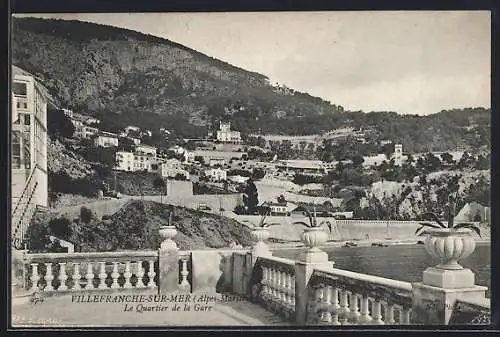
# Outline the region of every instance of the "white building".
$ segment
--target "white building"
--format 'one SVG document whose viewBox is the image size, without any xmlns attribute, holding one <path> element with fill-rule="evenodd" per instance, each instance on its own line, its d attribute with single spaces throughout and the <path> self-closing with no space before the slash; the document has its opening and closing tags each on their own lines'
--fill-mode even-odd
<svg viewBox="0 0 500 337">
<path fill-rule="evenodd" d="M 234 143 L 236 144 L 241 142 L 241 137 L 240 132 L 236 131 L 231 131 L 230 127 L 230 123 L 226 123 L 220 122 L 220 127 L 218 131 L 217 132 L 217 139 L 219 142 L 226 143 Z"/>
<path fill-rule="evenodd" d="M 224 158 L 211 158 L 209 161 L 209 166 L 213 167 L 216 166 L 221 166 L 225 165 L 226 162 Z"/>
<path fill-rule="evenodd" d="M 127 137 L 129 136 L 125 137 L 130 140 L 135 144 L 133 145 L 139 145 L 141 142 L 141 140 L 137 138 L 131 137 Z"/>
<path fill-rule="evenodd" d="M 117 147 L 118 145 L 118 135 L 108 132 L 101 131 L 95 136 L 94 141 L 94 145 L 100 147 Z"/>
<path fill-rule="evenodd" d="M 227 170 L 222 169 L 218 168 L 215 168 L 207 170 L 206 169 L 205 174 L 206 176 L 213 181 L 220 181 L 227 180 Z"/>
<path fill-rule="evenodd" d="M 49 96 L 47 89 L 37 81 L 33 75 L 13 65 L 12 70 L 12 94 L 14 98 L 12 107 L 11 150 L 11 170 L 12 232 L 12 239 L 16 248 L 22 248 L 24 236 L 27 232 L 30 220 L 37 206 L 48 206 L 47 146 L 47 104 Z"/>
<path fill-rule="evenodd" d="M 134 126 L 128 126 L 124 129 L 127 134 L 131 132 L 132 131 L 136 132 L 140 132 L 140 127 Z"/>
<path fill-rule="evenodd" d="M 116 170 L 127 171 L 135 171 L 135 160 L 133 152 L 117 151 L 115 155 L 116 166 L 115 167 Z"/>
<path fill-rule="evenodd" d="M 153 156 L 149 154 L 135 152 L 134 155 L 134 171 L 146 171 L 150 172 L 153 171 L 152 166 L 153 164 L 157 164 L 157 160 L 156 156 Z"/>
<path fill-rule="evenodd" d="M 86 125 L 77 125 L 79 126 L 75 126 L 75 129 L 74 136 L 80 138 L 91 138 L 95 135 L 99 133 L 98 129 L 94 127 Z"/>
<path fill-rule="evenodd" d="M 161 173 L 162 177 L 166 178 L 171 177 L 169 178 L 173 178 L 179 174 L 183 175 L 187 181 L 188 179 L 189 181 L 190 176 L 188 171 L 184 170 L 182 167 L 182 163 L 178 160 L 174 159 L 171 159 L 161 164 Z"/>
<path fill-rule="evenodd" d="M 140 144 L 135 146 L 135 152 L 139 153 L 148 154 L 149 154 L 156 157 L 157 153 L 157 148 L 153 146 L 151 146 L 144 144 Z"/>
<path fill-rule="evenodd" d="M 159 164 L 157 158 L 153 156 L 148 154 L 128 152 L 124 151 L 118 151 L 115 155 L 116 165 L 114 168 L 115 170 L 128 171 L 132 172 L 137 171 L 143 171 L 154 172 L 159 170 L 158 168 L 154 168 L 155 164 L 159 168 Z"/>
<path fill-rule="evenodd" d="M 286 215 L 290 212 L 289 211 L 286 203 L 270 203 L 269 206 L 270 207 L 271 215 L 275 216 Z"/>
<path fill-rule="evenodd" d="M 240 175 L 236 175 L 234 176 L 229 176 L 228 179 L 229 180 L 235 183 L 241 184 L 246 182 L 249 178 L 250 177 L 245 177 Z"/>
<path fill-rule="evenodd" d="M 87 117 L 84 122 L 85 124 L 89 125 L 96 124 L 100 124 L 100 120 L 94 117 L 87 116 Z"/>
<path fill-rule="evenodd" d="M 401 166 L 403 163 L 403 153 L 402 144 L 396 144 L 394 150 L 393 159 L 394 157 L 394 164 L 397 166 Z"/>
<path fill-rule="evenodd" d="M 73 118 L 73 111 L 69 109 L 63 108 L 62 109 L 63 112 L 67 117 L 72 118 Z"/>
</svg>

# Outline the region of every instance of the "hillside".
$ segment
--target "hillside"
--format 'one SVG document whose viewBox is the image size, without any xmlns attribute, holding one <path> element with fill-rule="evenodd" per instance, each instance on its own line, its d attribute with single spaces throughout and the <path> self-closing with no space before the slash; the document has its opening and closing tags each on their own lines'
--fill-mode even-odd
<svg viewBox="0 0 500 337">
<path fill-rule="evenodd" d="M 132 124 L 158 131 L 159 127 L 175 130 L 176 136 L 193 137 L 206 135 L 207 127 L 221 119 L 231 120 L 233 128 L 245 132 L 256 132 L 266 134 L 317 134 L 348 125 L 374 131 L 374 140 L 390 139 L 401 144 L 411 152 L 444 151 L 459 147 L 476 147 L 489 144 L 490 109 L 477 108 L 443 111 L 426 117 L 398 115 L 394 112 L 376 112 L 346 111 L 339 105 L 281 86 L 270 85 L 266 76 L 236 67 L 168 40 L 124 29 L 76 21 L 50 20 L 27 18 L 13 18 L 12 62 L 41 78 L 49 90 L 58 106 L 71 108 L 76 112 L 96 115 L 104 120 L 102 124 L 111 131 Z"/>
<path fill-rule="evenodd" d="M 191 249 L 216 248 L 228 247 L 233 242 L 246 246 L 251 244 L 250 232 L 248 228 L 231 219 L 185 208 L 145 201 L 131 201 L 114 214 L 105 220 L 98 219 L 94 213 L 86 218 L 81 215 L 75 219 L 68 219 L 56 213 L 37 214 L 32 224 L 31 239 L 31 249 L 35 251 L 43 250 L 47 242 L 46 236 L 50 234 L 77 244 L 82 252 L 99 251 L 107 251 L 157 249 L 161 241 L 158 230 L 160 226 L 167 224 L 170 212 L 174 211 L 173 224 L 177 227 L 178 233 L 174 240 L 180 249 L 186 250 Z M 64 223 L 59 228 L 58 233 L 50 226 L 51 222 Z"/>
<path fill-rule="evenodd" d="M 248 110 L 238 110 L 236 118 L 257 117 L 272 114 L 273 110 L 284 109 L 296 115 L 310 111 L 315 112 L 325 109 L 335 112 L 335 108 L 322 100 L 298 93 L 296 97 L 275 92 L 274 88 L 267 84 L 266 76 L 238 68 L 167 40 L 123 29 L 88 23 L 72 21 L 15 18 L 13 22 L 13 63 L 41 77 L 59 105 L 70 107 L 77 111 L 90 112 L 107 117 L 118 115 L 118 124 L 141 124 L 145 127 L 157 129 L 160 125 L 169 128 L 183 126 L 187 129 L 183 132 L 193 134 L 207 130 L 190 126 L 204 126 L 214 118 L 221 118 L 228 103 L 248 106 Z"/>
</svg>

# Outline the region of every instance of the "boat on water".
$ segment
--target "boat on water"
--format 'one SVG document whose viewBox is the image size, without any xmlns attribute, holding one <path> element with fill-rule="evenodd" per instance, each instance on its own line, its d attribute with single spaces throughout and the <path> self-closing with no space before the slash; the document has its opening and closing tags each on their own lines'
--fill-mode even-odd
<svg viewBox="0 0 500 337">
<path fill-rule="evenodd" d="M 375 242 L 371 244 L 371 246 L 380 247 L 388 247 L 388 244 L 387 244 L 380 242 Z"/>
<path fill-rule="evenodd" d="M 347 248 L 356 247 L 358 246 L 357 243 L 351 241 L 347 241 L 347 243 L 346 241 L 343 247 L 349 247 Z"/>
</svg>

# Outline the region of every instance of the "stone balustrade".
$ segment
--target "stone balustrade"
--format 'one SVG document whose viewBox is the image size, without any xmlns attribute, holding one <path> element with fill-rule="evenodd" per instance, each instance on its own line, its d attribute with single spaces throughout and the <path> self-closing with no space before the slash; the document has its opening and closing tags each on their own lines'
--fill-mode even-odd
<svg viewBox="0 0 500 337">
<path fill-rule="evenodd" d="M 490 309 L 484 305 L 488 300 L 484 295 L 487 288 L 471 284 L 466 288 L 441 287 L 422 283 L 410 283 L 333 268 L 333 263 L 326 253 L 315 247 L 303 252 L 296 261 L 273 256 L 271 251 L 253 249 L 180 251 L 170 238 L 166 238 L 168 244 L 155 251 L 110 252 L 98 253 L 59 253 L 25 254 L 24 261 L 27 288 L 52 293 L 61 293 L 77 291 L 93 291 L 143 289 L 161 293 L 181 292 L 227 292 L 245 297 L 249 300 L 258 303 L 270 311 L 281 314 L 284 319 L 300 325 L 378 325 L 447 324 L 451 321 L 464 321 L 470 316 L 472 322 L 485 322 Z M 471 313 L 452 316 L 457 309 Z M 455 271 L 443 270 L 447 275 Z M 473 316 L 480 311 L 481 315 Z"/>
<path fill-rule="evenodd" d="M 287 259 L 275 257 L 259 257 L 255 265 L 256 273 L 261 275 L 260 280 L 256 280 L 252 286 L 255 299 L 269 310 L 281 314 L 288 320 L 293 319 L 295 311 L 295 276 L 294 261 Z"/>
<path fill-rule="evenodd" d="M 158 255 L 156 251 L 139 251 L 137 252 L 75 253 L 53 253 L 27 254 L 25 262 L 28 279 L 26 283 L 28 289 L 40 289 L 46 292 L 83 291 L 115 289 L 148 288 L 156 289 L 157 285 L 156 277 L 158 269 Z"/>
<path fill-rule="evenodd" d="M 307 324 L 343 325 L 361 325 L 365 324 L 374 325 L 410 325 L 410 316 L 412 304 L 412 287 L 410 283 L 337 269 L 327 270 L 318 267 L 313 273 L 309 282 L 309 300 L 307 314 Z"/>
</svg>

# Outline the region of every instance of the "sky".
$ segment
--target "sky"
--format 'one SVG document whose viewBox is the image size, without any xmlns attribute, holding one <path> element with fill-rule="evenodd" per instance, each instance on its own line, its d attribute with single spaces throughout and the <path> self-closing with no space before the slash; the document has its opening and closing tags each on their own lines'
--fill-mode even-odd
<svg viewBox="0 0 500 337">
<path fill-rule="evenodd" d="M 245 69 L 267 75 L 273 84 L 277 82 L 297 90 L 321 97 L 348 110 L 379 111 L 395 111 L 399 113 L 425 115 L 446 109 L 468 107 L 490 107 L 491 40 L 489 11 L 394 12 L 309 12 L 225 13 L 153 13 L 29 14 L 21 15 L 85 21 L 121 27 L 165 38 Z"/>
</svg>

